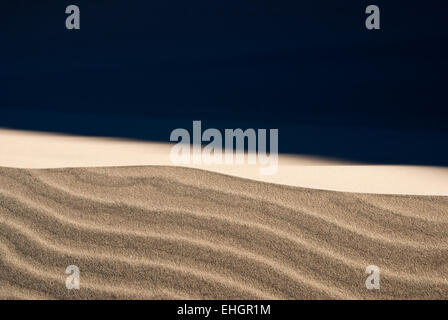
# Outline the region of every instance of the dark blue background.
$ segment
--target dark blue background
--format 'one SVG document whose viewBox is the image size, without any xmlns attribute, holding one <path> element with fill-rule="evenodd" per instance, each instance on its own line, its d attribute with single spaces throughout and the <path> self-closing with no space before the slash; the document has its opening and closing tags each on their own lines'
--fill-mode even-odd
<svg viewBox="0 0 448 320">
<path fill-rule="evenodd" d="M 203 120 L 208 126 L 232 128 L 238 126 L 280 128 L 280 150 L 284 152 L 306 153 L 382 163 L 448 164 L 447 118 L 448 30 L 446 1 L 354 1 L 309 0 L 305 1 L 263 0 L 192 1 L 170 0 L 159 1 L 111 0 L 44 1 L 2 0 L 0 24 L 0 126 L 6 127 L 96 135 L 117 136 L 168 141 L 170 130 L 180 126 L 191 126 L 191 120 Z M 65 7 L 74 3 L 81 8 L 81 31 L 65 30 Z M 369 31 L 365 28 L 365 7 L 374 3 L 381 8 L 381 30 Z M 302 126 L 319 126 L 322 130 L 301 130 Z"/>
</svg>

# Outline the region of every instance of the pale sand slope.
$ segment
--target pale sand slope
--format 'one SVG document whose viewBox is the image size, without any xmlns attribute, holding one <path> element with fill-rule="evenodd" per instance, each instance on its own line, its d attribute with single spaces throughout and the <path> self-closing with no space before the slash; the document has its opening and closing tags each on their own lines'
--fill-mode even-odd
<svg viewBox="0 0 448 320">
<path fill-rule="evenodd" d="M 0 298 L 170 298 L 227 299 L 278 298 L 282 299 L 351 298 L 386 299 L 423 298 L 448 299 L 448 197 L 373 195 L 314 190 L 263 183 L 189 168 L 151 166 L 146 167 L 92 168 L 33 170 L 0 168 Z M 65 287 L 65 268 L 74 264 L 81 269 L 81 289 L 68 291 Z M 381 268 L 380 290 L 367 290 L 365 286 L 365 268 L 372 264 Z"/>
<path fill-rule="evenodd" d="M 336 160 L 305 156 L 279 155 L 279 171 L 274 175 L 260 175 L 258 165 L 188 165 L 191 167 L 266 182 L 309 188 L 349 192 L 368 193 L 422 195 L 435 195 L 448 196 L 448 168 L 415 166 L 380 166 L 355 164 Z M 169 155 L 172 145 L 161 143 L 129 141 L 121 139 L 82 137 L 34 132 L 0 129 L 0 166 L 22 168 L 102 167 L 107 166 L 166 165 L 172 165 Z"/>
</svg>

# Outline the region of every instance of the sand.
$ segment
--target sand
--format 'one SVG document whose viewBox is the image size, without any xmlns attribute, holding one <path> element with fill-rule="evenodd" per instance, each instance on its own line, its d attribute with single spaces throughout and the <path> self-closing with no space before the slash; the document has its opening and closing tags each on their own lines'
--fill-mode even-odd
<svg viewBox="0 0 448 320">
<path fill-rule="evenodd" d="M 448 299 L 448 196 L 383 195 L 337 192 L 278 185 L 189 168 L 162 166 L 134 166 L 127 167 L 28 169 L 0 168 L 0 299 L 14 298 L 19 299 L 231 299 Z M 65 268 L 70 265 L 79 266 L 81 273 L 81 290 L 67 290 Z M 380 290 L 368 290 L 365 285 L 367 265 L 377 265 L 380 269 Z"/>
<path fill-rule="evenodd" d="M 240 165 L 187 165 L 186 167 L 196 168 L 253 180 L 299 187 L 347 192 L 416 195 L 433 195 L 448 196 L 448 168 L 444 167 L 389 165 L 369 165 L 362 163 L 353 163 L 346 160 L 334 159 L 305 155 L 297 155 L 279 154 L 279 171 L 274 175 L 260 175 L 259 166 L 246 164 Z M 171 165 L 170 154 L 172 144 L 164 143 L 136 141 L 113 138 L 87 137 L 6 129 L 0 129 L 0 166 L 5 167 L 28 168 L 102 167 L 109 166 L 126 166 Z"/>
</svg>

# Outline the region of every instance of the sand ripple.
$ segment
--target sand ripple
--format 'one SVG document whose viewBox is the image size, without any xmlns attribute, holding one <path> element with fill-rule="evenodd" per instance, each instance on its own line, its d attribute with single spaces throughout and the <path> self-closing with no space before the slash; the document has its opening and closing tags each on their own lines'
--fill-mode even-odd
<svg viewBox="0 0 448 320">
<path fill-rule="evenodd" d="M 373 195 L 314 190 L 262 183 L 193 169 L 169 167 L 125 167 L 121 168 L 93 168 L 32 170 L 0 168 L 0 299 L 115 299 L 424 299 L 448 299 L 448 197 Z M 65 267 L 76 264 L 81 270 L 81 290 L 66 290 L 65 285 Z M 381 269 L 381 290 L 365 289 L 365 268 L 373 263 Z"/>
</svg>

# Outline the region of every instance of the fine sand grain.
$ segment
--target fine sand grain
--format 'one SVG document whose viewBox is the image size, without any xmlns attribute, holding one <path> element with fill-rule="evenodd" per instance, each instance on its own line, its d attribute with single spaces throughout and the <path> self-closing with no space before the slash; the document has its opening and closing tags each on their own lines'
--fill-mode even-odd
<svg viewBox="0 0 448 320">
<path fill-rule="evenodd" d="M 39 299 L 90 299 L 94 298 L 179 299 L 411 299 L 448 299 L 448 197 L 426 196 L 380 195 L 324 191 L 264 183 L 188 168 L 157 166 L 137 167 L 54 169 L 22 169 L 0 168 L 0 298 Z M 70 265 L 79 266 L 81 273 L 81 290 L 67 290 L 65 268 Z M 367 290 L 365 269 L 369 264 L 380 267 L 380 290 Z"/>
</svg>

